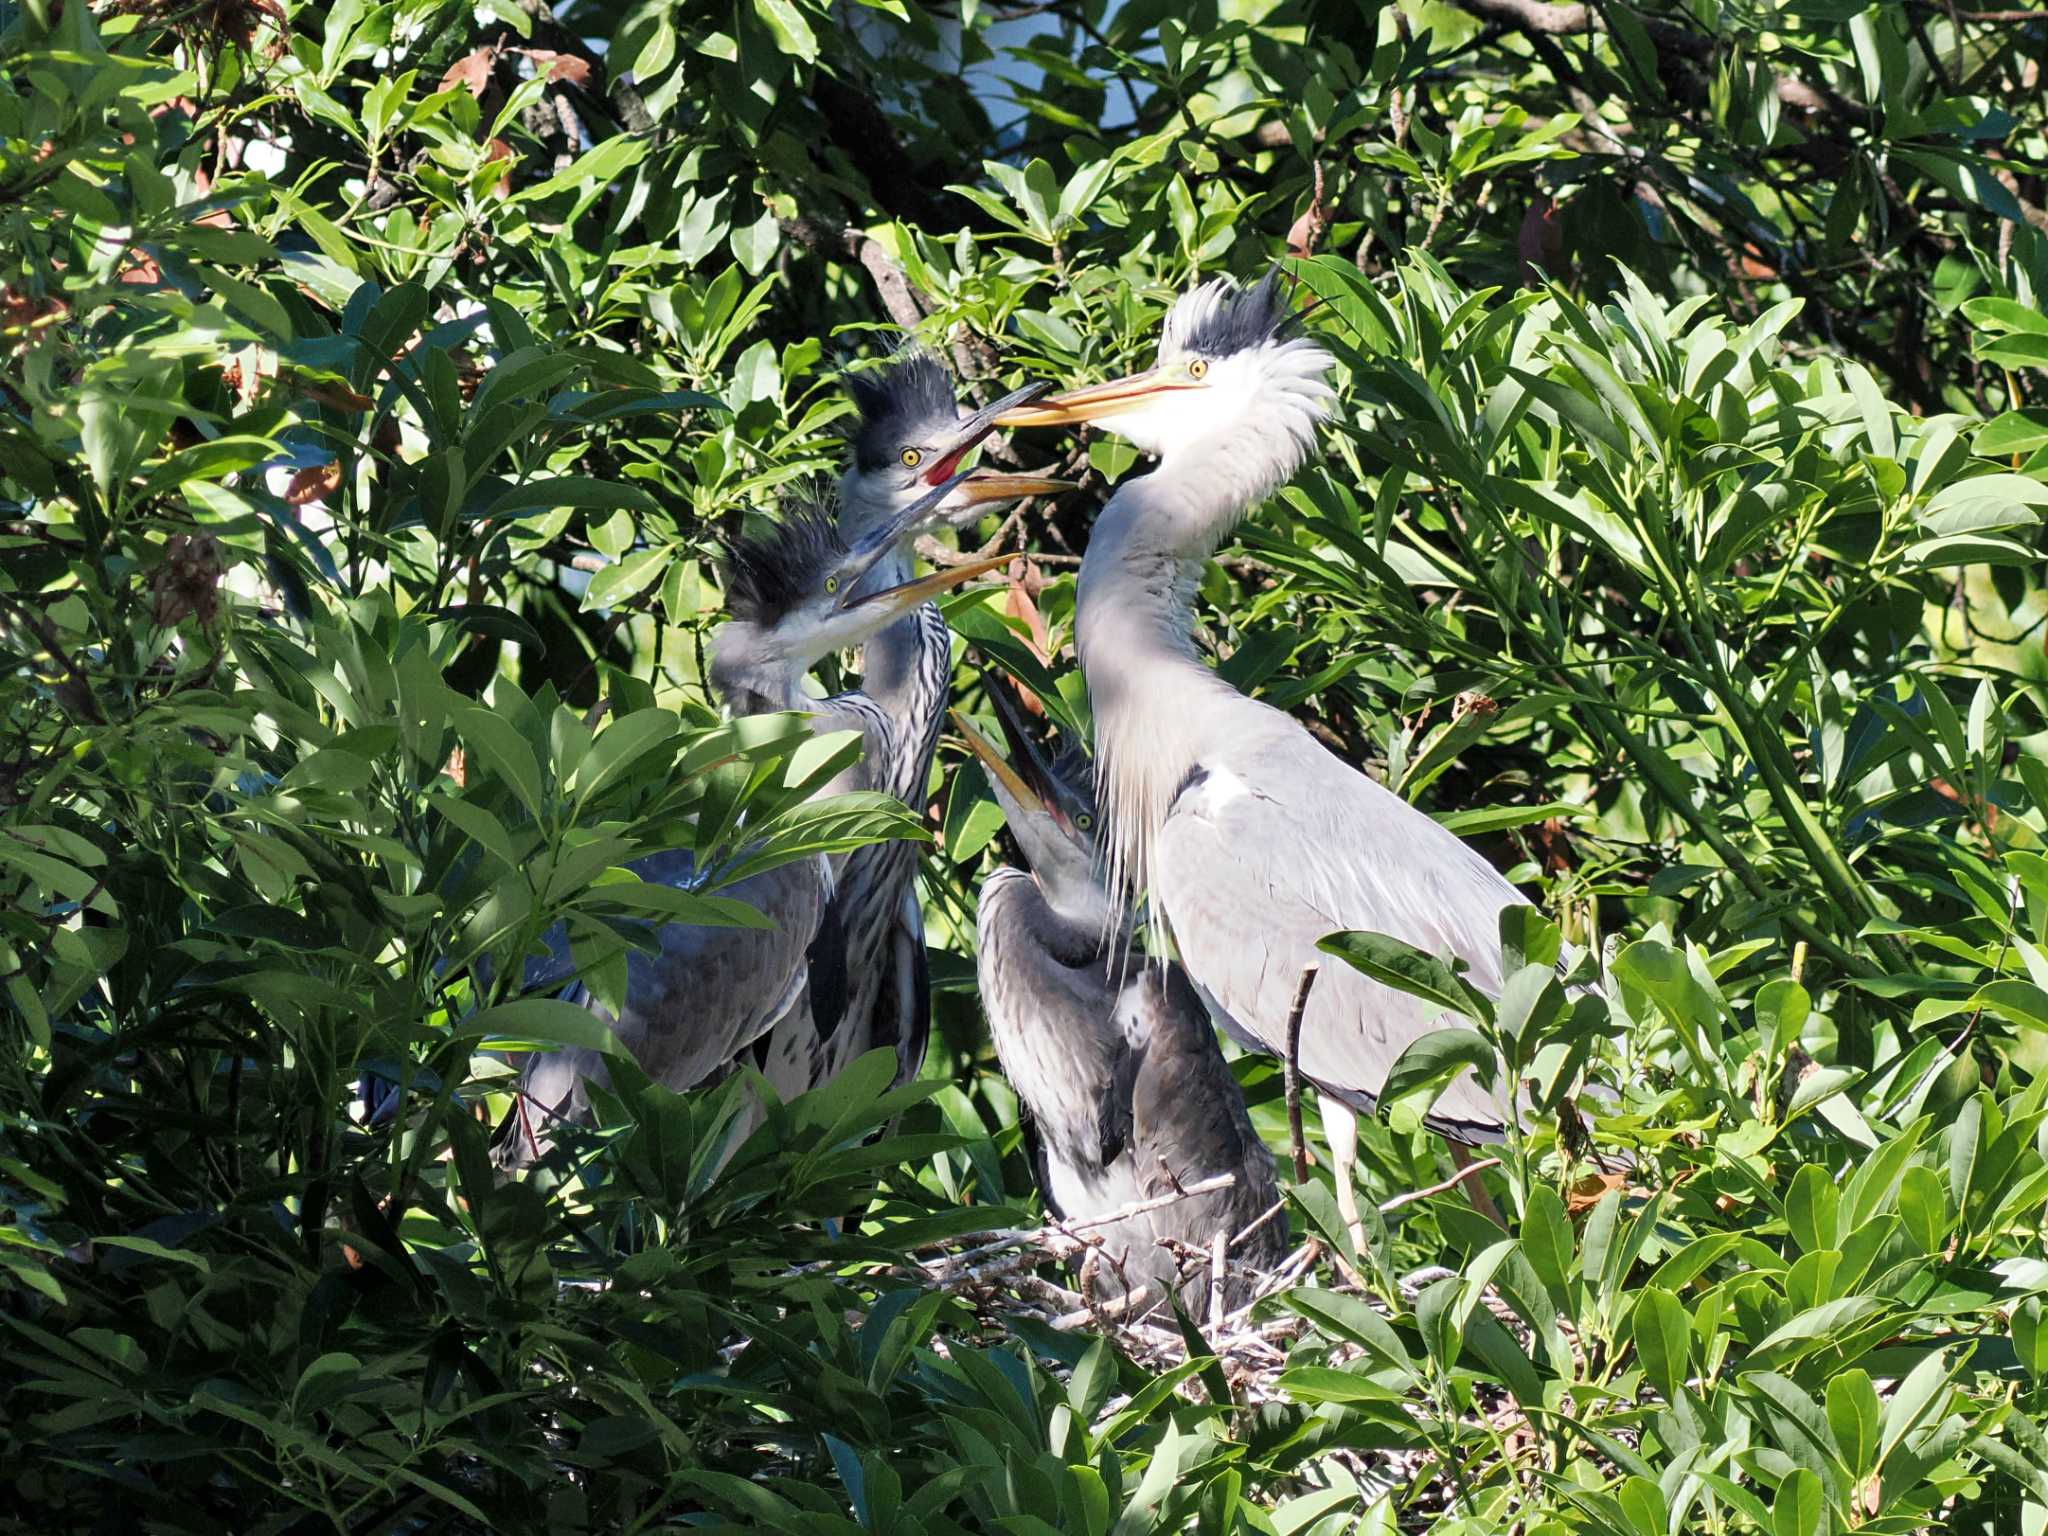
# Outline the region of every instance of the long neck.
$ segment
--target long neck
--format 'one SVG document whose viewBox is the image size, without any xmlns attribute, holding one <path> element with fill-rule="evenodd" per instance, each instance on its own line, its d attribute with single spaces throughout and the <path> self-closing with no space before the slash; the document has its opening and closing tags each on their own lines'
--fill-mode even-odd
<svg viewBox="0 0 2048 1536">
<path fill-rule="evenodd" d="M 1151 883 L 1153 842 L 1176 793 L 1199 762 L 1219 716 L 1242 698 L 1196 657 L 1191 639 L 1191 598 L 1203 564 L 1244 507 L 1238 486 L 1203 463 L 1177 460 L 1117 490 L 1095 523 L 1077 585 L 1076 642 L 1095 724 L 1097 797 L 1106 822 L 1109 886 L 1130 902 Z"/>
<path fill-rule="evenodd" d="M 948 701 L 952 635 L 936 605 L 926 602 L 869 640 L 864 648 L 861 692 L 889 720 L 894 740 L 885 761 L 871 761 L 868 771 L 869 787 L 895 795 L 913 808 L 921 808 Z"/>
<path fill-rule="evenodd" d="M 811 729 L 820 735 L 847 730 L 861 731 L 865 742 L 862 760 L 826 785 L 826 794 L 887 786 L 874 783 L 872 764 L 891 760 L 899 736 L 882 709 L 858 690 L 818 699 L 803 689 L 804 671 L 792 662 L 759 663 L 737 646 L 729 650 L 715 641 L 711 684 L 732 717 L 789 711 L 811 714 Z"/>
<path fill-rule="evenodd" d="M 863 689 L 878 699 L 913 698 L 922 682 L 920 671 L 931 644 L 927 614 L 937 616 L 937 608 L 927 605 L 903 615 L 867 640 L 861 650 Z M 863 592 L 880 591 L 913 579 L 914 564 L 906 553 L 899 551 L 878 562 L 862 582 Z"/>
</svg>

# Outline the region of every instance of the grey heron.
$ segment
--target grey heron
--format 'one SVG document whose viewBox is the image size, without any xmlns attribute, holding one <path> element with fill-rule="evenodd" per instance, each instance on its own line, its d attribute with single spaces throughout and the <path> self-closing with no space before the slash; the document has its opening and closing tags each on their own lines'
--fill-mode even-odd
<svg viewBox="0 0 2048 1536">
<path fill-rule="evenodd" d="M 897 841 L 854 850 L 839 865 L 836 905 L 844 935 L 846 998 L 837 1027 L 825 1034 L 794 1014 L 761 1038 L 750 1058 L 784 1100 L 830 1081 L 854 1058 L 870 1049 L 894 1047 L 899 1084 L 917 1075 L 929 1037 L 930 1009 L 922 912 L 915 888 L 919 852 L 913 844 Z M 1047 391 L 1043 384 L 1024 387 L 973 413 L 962 414 L 951 376 L 932 354 L 912 346 L 879 368 L 846 377 L 858 414 L 838 492 L 840 529 L 850 541 L 868 537 L 957 472 L 960 460 L 984 441 L 1004 413 Z M 912 608 L 865 641 L 859 697 L 867 739 L 859 786 L 892 795 L 916 811 L 924 802 L 949 696 L 952 635 L 935 602 Z M 872 567 L 866 585 L 879 591 L 909 578 L 910 550 L 906 539 Z M 994 477 L 1018 496 L 1069 488 L 1068 483 L 1034 476 Z"/>
<path fill-rule="evenodd" d="M 1132 913 L 1102 883 L 1096 861 L 1096 813 L 1087 758 L 1075 747 L 1049 761 L 1041 754 L 1004 686 L 991 677 L 987 690 L 1010 748 L 1009 762 L 962 716 L 955 724 L 983 766 L 1029 871 L 1005 865 L 985 877 L 979 899 L 977 961 L 979 992 L 1004 1072 L 1023 1102 L 1034 1171 L 1048 1210 L 1067 1220 L 1100 1215 L 1227 1173 L 1236 1181 L 1226 1188 L 1176 1201 L 1097 1230 L 1113 1270 L 1131 1290 L 1150 1283 L 1162 1294 L 1177 1287 L 1190 1307 L 1207 1290 L 1206 1265 L 1184 1265 L 1189 1249 L 1207 1255 L 1218 1233 L 1253 1270 L 1271 1270 L 1285 1254 L 1287 1227 L 1272 1215 L 1280 1201 L 1271 1156 L 1251 1125 L 1241 1091 L 1222 1055 L 1207 1011 L 1178 965 L 1131 964 Z M 1226 1304 L 1237 1306 L 1251 1290 L 1241 1274 L 1225 1283 Z"/>
<path fill-rule="evenodd" d="M 1153 368 L 1004 414 L 1004 426 L 1098 421 L 1159 461 L 1153 472 L 1122 482 L 1095 521 L 1077 585 L 1076 644 L 1093 712 L 1112 883 L 1128 895 L 1146 891 L 1190 975 L 1225 1027 L 1246 1044 L 1281 1056 L 1298 978 L 1318 958 L 1317 941 L 1337 930 L 1374 930 L 1467 965 L 1467 981 L 1497 996 L 1501 987 L 1498 914 L 1526 899 L 1460 838 L 1325 748 L 1288 714 L 1242 695 L 1196 657 L 1189 600 L 1204 564 L 1236 524 L 1288 480 L 1311 453 L 1336 397 L 1325 377 L 1334 359 L 1310 338 L 1294 334 L 1276 272 L 1248 290 L 1221 278 L 1182 295 L 1168 312 Z M 1445 1022 L 1438 1010 L 1343 966 L 1323 965 L 1301 1024 L 1299 1069 L 1318 1089 L 1340 1207 L 1356 1238 L 1360 1230 L 1354 1181 L 1358 1113 L 1370 1113 L 1389 1070 L 1409 1043 Z M 1425 1122 L 1459 1149 L 1503 1138 L 1507 1108 L 1473 1077 L 1463 1073 L 1446 1086 Z"/>
<path fill-rule="evenodd" d="M 817 731 L 873 730 L 876 709 L 857 692 L 817 700 L 803 691 L 804 676 L 823 656 L 851 646 L 933 597 L 1003 564 L 1002 558 L 970 562 L 875 591 L 862 584 L 869 571 L 922 531 L 1042 489 L 1043 480 L 978 470 L 951 476 L 861 539 L 845 541 L 831 511 L 795 503 L 769 533 L 735 543 L 726 565 L 727 620 L 714 637 L 711 682 L 732 712 L 809 711 Z M 669 923 L 653 929 L 651 949 L 629 952 L 623 1012 L 615 1019 L 577 981 L 566 995 L 602 1016 L 649 1077 L 677 1090 L 701 1083 L 778 1024 L 794 1020 L 808 1034 L 831 1033 L 841 1014 L 846 976 L 840 885 L 832 861 L 820 856 L 756 874 L 721 893 L 753 904 L 772 924 L 762 929 Z M 601 1052 L 565 1049 L 527 1059 L 512 1125 L 498 1147 L 501 1164 L 520 1167 L 544 1151 L 548 1121 L 588 1117 L 587 1081 L 607 1078 Z M 628 866 L 641 878 L 688 888 L 704 878 L 687 850 L 653 854 Z M 543 937 L 551 953 L 530 963 L 524 979 L 529 990 L 568 980 L 575 968 L 566 933 L 559 926 Z M 835 788 L 860 788 L 842 775 Z"/>
</svg>

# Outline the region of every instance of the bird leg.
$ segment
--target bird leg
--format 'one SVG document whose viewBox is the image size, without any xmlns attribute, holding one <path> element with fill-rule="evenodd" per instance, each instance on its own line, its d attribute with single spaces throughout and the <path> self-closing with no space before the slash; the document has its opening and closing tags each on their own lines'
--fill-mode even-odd
<svg viewBox="0 0 2048 1536">
<path fill-rule="evenodd" d="M 1480 1215 L 1505 1231 L 1508 1227 L 1497 1206 L 1483 1186 L 1480 1176 L 1475 1175 L 1460 1180 L 1470 1203 Z M 1467 1149 L 1457 1142 L 1446 1139 L 1446 1143 L 1455 1169 L 1462 1173 L 1472 1166 L 1472 1159 Z"/>
<path fill-rule="evenodd" d="M 1362 1258 L 1366 1248 L 1366 1238 L 1355 1190 L 1355 1166 L 1357 1157 L 1358 1123 L 1355 1111 L 1334 1097 L 1325 1095 L 1321 1102 L 1321 1115 L 1325 1136 L 1331 1152 L 1332 1170 L 1339 1210 L 1350 1235 L 1354 1251 Z M 1339 1254 L 1339 1264 L 1348 1277 L 1363 1288 L 1363 1277 Z"/>
</svg>

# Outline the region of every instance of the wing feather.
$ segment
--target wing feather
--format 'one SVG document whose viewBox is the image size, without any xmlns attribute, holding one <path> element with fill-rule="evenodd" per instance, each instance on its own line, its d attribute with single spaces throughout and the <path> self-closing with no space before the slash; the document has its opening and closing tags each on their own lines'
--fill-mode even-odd
<svg viewBox="0 0 2048 1536">
<path fill-rule="evenodd" d="M 1424 1002 L 1386 988 L 1316 950 L 1317 942 L 1335 930 L 1379 931 L 1441 957 L 1463 959 L 1470 982 L 1488 992 L 1500 990 L 1498 912 L 1524 898 L 1458 837 L 1329 753 L 1289 722 L 1290 727 L 1212 755 L 1200 764 L 1172 805 L 1158 840 L 1154 895 L 1192 980 L 1225 1014 L 1234 1033 L 1276 1055 L 1284 1053 L 1286 1023 L 1302 970 L 1313 962 L 1321 967 L 1302 1028 L 1301 1069 L 1312 1082 L 1362 1107 L 1370 1107 L 1394 1061 L 1412 1040 L 1453 1020 Z M 1491 1139 L 1499 1134 L 1504 1115 L 1498 1100 L 1467 1073 L 1453 1082 L 1438 1102 L 1432 1122 L 1453 1135 Z"/>
</svg>

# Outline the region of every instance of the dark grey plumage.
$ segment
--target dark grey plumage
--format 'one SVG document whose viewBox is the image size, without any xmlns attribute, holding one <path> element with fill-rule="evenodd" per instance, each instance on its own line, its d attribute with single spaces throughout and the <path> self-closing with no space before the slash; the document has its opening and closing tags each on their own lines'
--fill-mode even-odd
<svg viewBox="0 0 2048 1536">
<path fill-rule="evenodd" d="M 901 841 L 855 849 L 840 862 L 838 909 L 844 917 L 847 990 L 842 1023 L 830 1037 L 808 1032 L 794 1016 L 762 1041 L 749 1058 L 784 1100 L 823 1085 L 867 1049 L 894 1049 L 900 1083 L 916 1076 L 925 1055 L 930 1023 L 929 987 L 922 912 L 915 890 L 920 851 Z M 992 413 L 962 414 L 951 377 L 935 357 L 913 344 L 883 365 L 843 376 L 859 413 L 848 464 L 837 488 L 838 526 L 845 537 L 857 537 L 890 518 L 935 475 L 943 477 L 992 425 Z M 861 787 L 892 795 L 915 809 L 923 804 L 950 693 L 951 634 L 936 604 L 925 604 L 871 637 L 863 648 Z M 908 578 L 908 553 L 877 567 L 871 579 L 883 583 Z"/>
<path fill-rule="evenodd" d="M 950 426 L 959 420 L 954 382 L 944 366 L 930 352 L 913 345 L 900 350 L 884 367 L 846 373 L 845 383 L 861 417 L 852 439 L 854 461 L 860 470 L 873 472 L 896 462 L 903 446 L 928 446 L 919 440 L 926 426 L 935 421 Z"/>
<path fill-rule="evenodd" d="M 834 861 L 818 856 L 765 871 L 722 892 L 756 907 L 771 923 L 765 930 L 670 923 L 645 925 L 642 946 L 629 952 L 623 1003 L 616 1019 L 573 979 L 567 936 L 559 925 L 543 937 L 550 954 L 529 963 L 528 990 L 571 982 L 562 996 L 599 1014 L 650 1078 L 678 1091 L 712 1079 L 781 1025 L 805 1040 L 830 1041 L 840 1024 L 852 980 L 842 885 Z M 733 542 L 726 562 L 729 616 L 714 642 L 713 682 L 735 713 L 805 709 L 820 729 L 872 731 L 879 711 L 857 692 L 818 701 L 803 692 L 803 677 L 822 655 L 863 641 L 914 604 L 929 584 L 861 593 L 868 569 L 937 518 L 953 486 L 947 483 L 909 504 L 895 521 L 856 539 L 843 537 L 832 511 L 811 498 L 786 501 L 780 520 L 758 535 Z M 584 1118 L 588 1109 L 586 1082 L 606 1079 L 605 1059 L 597 1052 L 559 1052 L 528 1060 L 523 1079 L 524 1102 L 499 1147 L 502 1162 L 516 1167 L 541 1154 L 546 1139 L 534 1122 Z M 655 854 L 629 866 L 644 879 L 695 890 L 706 877 L 685 851 Z M 844 774 L 836 788 L 861 787 Z"/>
<path fill-rule="evenodd" d="M 1031 873 L 1005 866 L 986 879 L 979 904 L 978 981 L 998 1055 L 1027 1110 L 1035 1173 L 1049 1210 L 1067 1220 L 1102 1214 L 1228 1172 L 1236 1177 L 1231 1188 L 1181 1200 L 1101 1229 L 1110 1288 L 1177 1288 L 1185 1305 L 1204 1308 L 1210 1283 L 1205 1263 L 1183 1263 L 1172 1244 L 1206 1253 L 1219 1230 L 1235 1239 L 1279 1201 L 1270 1154 L 1257 1136 L 1199 997 L 1177 964 L 1147 965 L 1131 953 L 1131 914 L 1113 905 L 1095 872 L 1094 809 L 1087 759 L 1072 750 L 1048 765 L 1034 748 L 999 684 L 991 683 L 1020 785 L 991 770 L 991 781 Z M 1286 1226 L 1269 1220 L 1232 1249 L 1232 1257 L 1255 1271 L 1271 1270 L 1285 1254 Z M 1227 1305 L 1246 1301 L 1252 1284 L 1240 1270 L 1225 1283 Z"/>
<path fill-rule="evenodd" d="M 727 618 L 765 628 L 781 622 L 796 606 L 817 591 L 829 567 L 844 559 L 847 552 L 835 509 L 817 488 L 805 486 L 783 497 L 779 520 L 763 531 L 741 535 L 728 542 L 721 568 Z"/>
</svg>

